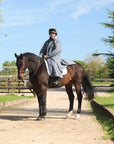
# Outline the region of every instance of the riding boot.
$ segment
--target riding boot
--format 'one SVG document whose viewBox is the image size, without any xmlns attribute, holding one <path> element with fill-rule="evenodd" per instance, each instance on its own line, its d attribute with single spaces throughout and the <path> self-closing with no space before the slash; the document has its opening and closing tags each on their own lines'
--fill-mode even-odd
<svg viewBox="0 0 114 144">
<path fill-rule="evenodd" d="M 53 82 L 53 77 L 49 76 L 48 86 L 51 86 Z"/>
<path fill-rule="evenodd" d="M 53 83 L 54 84 L 60 86 L 61 85 L 60 81 L 60 77 L 55 77 L 55 79 Z"/>
</svg>

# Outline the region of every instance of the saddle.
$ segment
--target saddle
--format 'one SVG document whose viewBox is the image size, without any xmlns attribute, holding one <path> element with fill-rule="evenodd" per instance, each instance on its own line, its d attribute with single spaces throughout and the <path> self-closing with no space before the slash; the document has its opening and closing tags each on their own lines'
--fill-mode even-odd
<svg viewBox="0 0 114 144">
<path fill-rule="evenodd" d="M 46 65 L 47 71 L 50 77 L 51 77 L 51 73 L 50 73 L 48 64 L 46 60 L 44 58 L 44 61 Z M 63 70 L 62 68 L 62 73 L 63 75 L 67 74 L 67 68 L 66 66 Z M 56 80 L 56 77 L 55 78 Z M 53 79 L 53 78 L 52 77 L 52 79 Z"/>
<path fill-rule="evenodd" d="M 51 73 L 50 73 L 48 64 L 46 60 L 44 58 L 44 61 L 46 65 L 47 71 L 49 75 L 49 82 L 48 83 L 49 87 L 51 87 L 56 86 L 54 87 L 59 86 L 61 85 L 60 80 L 60 78 L 58 77 L 51 77 Z M 75 62 L 71 60 L 61 59 L 61 64 L 63 65 L 62 74 L 62 75 L 66 75 L 67 73 L 67 66 L 74 64 L 77 64 Z"/>
</svg>

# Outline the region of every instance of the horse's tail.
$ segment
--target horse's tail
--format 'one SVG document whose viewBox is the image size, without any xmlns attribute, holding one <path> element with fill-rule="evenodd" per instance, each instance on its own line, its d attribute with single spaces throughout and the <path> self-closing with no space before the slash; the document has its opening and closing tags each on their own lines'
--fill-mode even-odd
<svg viewBox="0 0 114 144">
<path fill-rule="evenodd" d="M 83 90 L 86 94 L 89 100 L 95 99 L 94 98 L 94 90 L 92 85 L 89 81 L 87 76 L 86 76 L 84 72 L 83 76 L 82 83 Z"/>
</svg>

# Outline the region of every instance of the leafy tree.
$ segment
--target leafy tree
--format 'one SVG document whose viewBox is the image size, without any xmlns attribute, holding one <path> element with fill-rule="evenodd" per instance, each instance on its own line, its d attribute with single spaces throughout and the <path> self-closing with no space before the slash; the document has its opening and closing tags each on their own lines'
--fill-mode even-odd
<svg viewBox="0 0 114 144">
<path fill-rule="evenodd" d="M 110 23 L 102 23 L 105 27 L 110 28 L 112 32 L 112 35 L 107 38 L 103 38 L 103 41 L 109 45 L 111 50 L 114 49 L 114 11 L 112 11 L 108 10 L 109 18 L 113 19 L 112 20 L 112 22 Z M 110 55 L 108 55 L 107 64 L 109 68 L 110 77 L 113 78 L 114 78 L 114 52 L 113 54 L 110 50 Z"/>
<path fill-rule="evenodd" d="M 0 23 L 2 23 L 3 22 L 3 18 L 1 14 L 1 9 L 0 12 Z M 1 0 L 0 0 L 0 4 L 1 2 Z M 0 28 L 1 30 L 1 26 Z"/>
<path fill-rule="evenodd" d="M 6 75 L 7 74 L 11 74 L 9 75 L 15 74 L 17 70 L 16 67 L 15 61 L 10 61 L 12 62 L 6 61 L 3 63 L 3 71 L 2 69 L 1 73 Z"/>
<path fill-rule="evenodd" d="M 86 63 L 83 61 L 75 60 L 75 62 L 79 62 L 77 63 L 81 64 L 81 65 L 84 69 L 86 67 Z"/>
<path fill-rule="evenodd" d="M 86 66 L 85 70 L 88 75 L 90 80 L 97 78 L 108 78 L 109 72 L 107 65 L 106 65 L 100 56 L 89 56 L 89 55 L 85 58 Z"/>
<path fill-rule="evenodd" d="M 112 35 L 110 36 L 107 37 L 109 38 L 103 38 L 103 41 L 107 44 L 112 48 L 114 48 L 114 11 L 112 11 L 108 9 L 107 9 L 109 17 L 110 19 L 111 17 L 112 21 L 111 23 L 102 23 L 102 25 L 103 25 L 107 28 L 111 29 L 112 33 Z"/>
<path fill-rule="evenodd" d="M 0 12 L 0 23 L 4 22 L 3 21 L 3 17 L 1 13 L 1 9 Z M 2 32 L 1 31 L 0 29 L 0 34 L 6 37 L 8 36 Z M 0 0 L 0 4 L 2 1 L 3 0 Z M 1 25 L 0 28 L 1 30 Z"/>
<path fill-rule="evenodd" d="M 1 14 L 1 9 L 0 11 L 0 22 L 3 22 L 3 18 Z M 0 4 L 2 1 L 3 0 L 0 0 Z"/>
<path fill-rule="evenodd" d="M 110 78 L 114 78 L 114 58 L 113 57 L 109 57 L 111 58 L 108 58 L 106 62 L 108 66 L 109 70 Z"/>
<path fill-rule="evenodd" d="M 97 56 L 101 55 L 108 56 L 107 60 L 107 64 L 109 69 L 110 78 L 114 78 L 114 53 L 112 51 L 114 48 L 114 10 L 112 11 L 108 9 L 107 9 L 109 17 L 109 19 L 110 17 L 112 21 L 109 23 L 104 23 L 106 22 L 102 23 L 101 24 L 107 28 L 109 28 L 111 30 L 112 34 L 113 35 L 111 35 L 106 38 L 101 39 L 105 42 L 105 45 L 106 43 L 109 47 L 109 49 L 108 53 L 94 53 L 93 56 Z"/>
</svg>

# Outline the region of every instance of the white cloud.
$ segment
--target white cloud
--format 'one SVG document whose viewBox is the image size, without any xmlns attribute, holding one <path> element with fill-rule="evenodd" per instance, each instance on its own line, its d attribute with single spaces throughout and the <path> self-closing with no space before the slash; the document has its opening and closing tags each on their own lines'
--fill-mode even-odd
<svg viewBox="0 0 114 144">
<path fill-rule="evenodd" d="M 11 5 L 11 3 L 5 3 L 4 7 L 2 7 L 2 12 L 4 16 L 4 24 L 3 22 L 2 27 L 9 27 L 14 26 L 27 25 L 39 23 L 43 23 L 44 22 L 49 21 L 50 17 L 51 17 L 55 14 L 56 15 L 57 13 L 61 13 L 63 11 L 59 11 L 59 9 L 58 8 L 63 5 L 65 5 L 72 1 L 73 0 L 54 0 L 50 2 L 49 2 L 46 4 L 42 5 L 42 7 L 40 8 L 29 8 L 31 7 L 24 9 L 18 9 L 14 6 L 16 5 Z"/>
<path fill-rule="evenodd" d="M 80 16 L 84 14 L 90 13 L 89 12 L 93 9 L 98 9 L 103 7 L 108 4 L 114 3 L 114 1 L 112 0 L 89 0 L 83 1 L 83 0 L 77 5 L 76 10 L 72 15 L 73 18 L 76 19 Z"/>
<path fill-rule="evenodd" d="M 104 5 L 113 3 L 113 0 L 79 0 L 81 1 L 73 0 L 50 0 L 52 1 L 41 5 L 43 6 L 39 8 L 30 8 L 30 7 L 23 9 L 18 7 L 14 5 L 12 7 L 11 3 L 5 3 L 4 7 L 2 7 L 2 11 L 4 18 L 4 22 L 2 26 L 3 27 L 26 25 L 34 24 L 39 23 L 43 23 L 50 20 L 52 16 L 56 17 L 60 14 L 64 14 L 70 16 L 72 16 L 73 19 L 77 19 L 81 15 L 89 13 L 91 10 L 92 9 L 97 9 L 103 7 Z"/>
<path fill-rule="evenodd" d="M 25 25 L 31 24 L 44 22 L 48 20 L 46 19 L 47 15 L 45 13 L 44 15 L 44 10 L 42 9 L 27 9 L 11 10 L 12 9 L 8 10 L 6 13 L 6 11 L 2 12 L 4 13 L 4 17 L 5 21 L 3 24 L 4 27 L 12 26 Z"/>
</svg>

